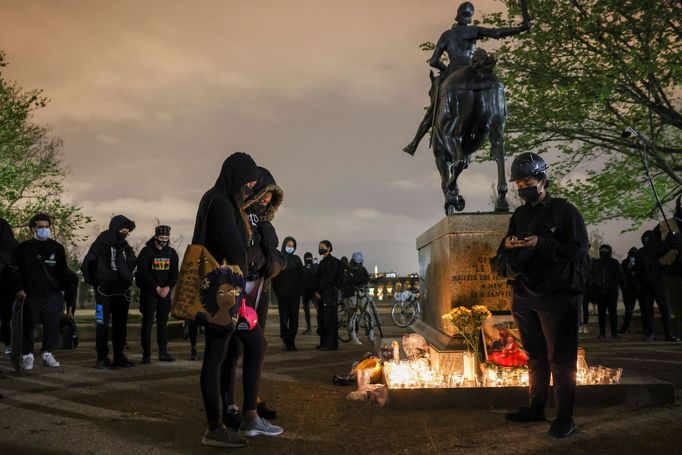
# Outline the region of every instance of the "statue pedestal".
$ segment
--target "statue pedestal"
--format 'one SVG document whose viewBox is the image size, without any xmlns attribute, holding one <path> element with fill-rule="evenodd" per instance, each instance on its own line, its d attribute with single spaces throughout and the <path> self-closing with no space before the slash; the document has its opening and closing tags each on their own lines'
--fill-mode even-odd
<svg viewBox="0 0 682 455">
<path fill-rule="evenodd" d="M 422 307 L 422 318 L 413 324 L 413 329 L 424 337 L 437 351 L 466 350 L 465 346 L 460 339 L 456 338 L 452 329 L 444 325 L 441 316 L 456 306 L 465 306 L 484 305 L 491 311 L 511 311 L 511 292 L 505 280 L 497 278 L 492 272 L 489 261 L 495 254 L 500 243 L 506 234 L 511 213 L 479 213 L 459 214 L 445 217 L 416 239 L 419 258 L 420 296 Z"/>
</svg>

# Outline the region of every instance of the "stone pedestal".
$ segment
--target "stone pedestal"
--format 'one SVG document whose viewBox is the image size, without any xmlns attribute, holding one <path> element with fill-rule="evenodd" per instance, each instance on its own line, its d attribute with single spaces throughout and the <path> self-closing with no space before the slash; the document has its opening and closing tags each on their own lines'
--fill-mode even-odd
<svg viewBox="0 0 682 455">
<path fill-rule="evenodd" d="M 464 306 L 485 305 L 490 311 L 509 311 L 511 306 L 511 292 L 505 280 L 499 279 L 492 273 L 489 261 L 495 254 L 500 243 L 506 234 L 511 213 L 465 213 L 445 217 L 416 239 L 419 258 L 420 298 L 422 305 L 422 319 L 415 322 L 413 326 L 414 330 L 424 336 L 433 347 L 440 351 L 460 350 L 465 349 L 459 338 L 453 338 L 454 334 L 451 328 L 444 325 L 441 316 L 456 306 Z"/>
</svg>

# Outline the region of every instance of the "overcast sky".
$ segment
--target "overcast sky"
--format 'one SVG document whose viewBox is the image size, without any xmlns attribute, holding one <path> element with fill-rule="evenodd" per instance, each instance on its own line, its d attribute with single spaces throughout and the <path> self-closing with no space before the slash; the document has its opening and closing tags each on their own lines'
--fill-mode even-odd
<svg viewBox="0 0 682 455">
<path fill-rule="evenodd" d="M 274 220 L 280 239 L 291 234 L 299 240 L 299 253 L 316 250 L 319 239 L 331 239 L 338 256 L 364 250 L 367 267 L 409 273 L 417 270 L 415 238 L 442 217 L 442 195 L 431 152 L 424 141 L 413 159 L 400 150 L 412 137 L 423 114 L 429 88 L 427 54 L 418 49 L 420 42 L 434 41 L 452 24 L 459 1 L 372 0 L 114 1 L 0 1 L 0 46 L 11 64 L 3 73 L 26 88 L 42 88 L 52 102 L 36 118 L 64 140 L 64 158 L 71 171 L 66 180 L 67 198 L 80 205 L 101 224 L 107 224 L 112 213 L 123 213 L 138 222 L 137 236 L 150 237 L 156 219 L 173 227 L 173 235 L 190 237 L 199 198 L 213 183 L 226 156 L 238 150 L 250 153 L 257 163 L 270 169 L 285 193 L 285 201 Z M 467 201 L 467 210 L 491 210 L 490 186 L 496 176 L 494 163 L 474 166 L 463 174 L 460 186 Z M 613 225 L 602 228 L 618 250 L 626 250 L 638 235 L 618 236 L 619 229 Z M 476 16 L 504 8 L 500 1 L 476 1 Z"/>
</svg>

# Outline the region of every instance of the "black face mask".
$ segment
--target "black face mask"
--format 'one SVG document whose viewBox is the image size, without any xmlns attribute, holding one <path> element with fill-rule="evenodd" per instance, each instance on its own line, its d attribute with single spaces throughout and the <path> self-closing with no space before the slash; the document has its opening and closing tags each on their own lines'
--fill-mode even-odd
<svg viewBox="0 0 682 455">
<path fill-rule="evenodd" d="M 170 243 L 167 241 L 161 241 L 157 239 L 156 242 L 158 246 L 162 248 L 167 246 Z"/>
<path fill-rule="evenodd" d="M 599 252 L 600 258 L 605 259 L 609 258 L 611 257 L 611 253 L 607 250 L 600 250 Z"/>
<path fill-rule="evenodd" d="M 309 266 L 313 264 L 313 263 L 312 259 L 305 259 L 304 262 L 306 266 Z"/>
<path fill-rule="evenodd" d="M 121 242 L 126 240 L 128 234 L 120 232 L 117 232 L 116 235 L 117 240 Z"/>
<path fill-rule="evenodd" d="M 539 199 L 541 194 L 538 188 L 539 184 L 537 186 L 527 187 L 518 189 L 518 193 L 522 200 L 529 203 L 534 203 Z"/>
<path fill-rule="evenodd" d="M 318 251 L 321 256 L 323 256 L 328 253 L 329 250 L 325 248 L 319 248 L 319 250 Z"/>
</svg>

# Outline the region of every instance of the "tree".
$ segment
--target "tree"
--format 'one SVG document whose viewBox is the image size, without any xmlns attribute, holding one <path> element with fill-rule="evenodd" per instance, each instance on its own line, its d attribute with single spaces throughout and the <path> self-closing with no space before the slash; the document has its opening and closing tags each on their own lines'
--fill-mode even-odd
<svg viewBox="0 0 682 455">
<path fill-rule="evenodd" d="M 682 7 L 680 1 L 666 0 L 527 0 L 533 22 L 532 31 L 502 42 L 496 53 L 498 78 L 505 84 L 509 111 L 506 135 L 506 151 L 511 155 L 525 151 L 553 154 L 551 176 L 558 184 L 555 190 L 577 204 L 589 224 L 612 219 L 630 219 L 635 228 L 656 211 L 653 196 L 646 182 L 638 142 L 620 137 L 625 126 L 631 126 L 646 134 L 649 153 L 648 159 L 657 188 L 665 204 L 682 193 L 682 122 L 680 81 L 682 74 Z M 518 24 L 520 19 L 519 0 L 504 0 L 511 21 L 498 13 L 485 16 L 482 23 L 498 27 Z M 423 43 L 422 48 L 428 50 L 431 43 Z"/>
<path fill-rule="evenodd" d="M 67 251 L 74 248 L 81 237 L 81 229 L 92 220 L 82 213 L 81 208 L 62 200 L 63 184 L 66 173 L 61 156 L 62 140 L 51 136 L 49 127 L 33 123 L 33 112 L 47 105 L 48 99 L 44 97 L 41 90 L 24 90 L 14 82 L 6 80 L 0 71 L 0 216 L 8 220 L 12 226 L 20 228 L 19 238 L 27 238 L 30 234 L 26 224 L 33 214 L 41 212 L 48 213 L 53 219 L 55 237 L 67 247 Z M 0 69 L 7 66 L 6 55 L 0 51 Z"/>
</svg>

